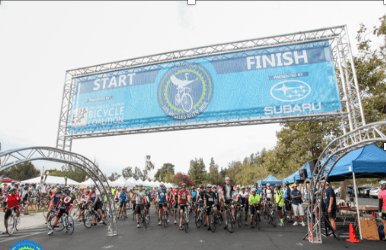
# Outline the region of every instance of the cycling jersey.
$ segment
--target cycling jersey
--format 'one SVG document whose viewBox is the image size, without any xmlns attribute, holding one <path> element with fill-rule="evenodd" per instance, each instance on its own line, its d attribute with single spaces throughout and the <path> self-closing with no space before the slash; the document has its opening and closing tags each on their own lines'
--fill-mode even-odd
<svg viewBox="0 0 386 250">
<path fill-rule="evenodd" d="M 204 197 L 204 198 L 206 201 L 206 205 L 208 206 L 212 206 L 214 204 L 217 194 L 215 192 L 211 191 L 209 192 L 207 192 Z"/>
<path fill-rule="evenodd" d="M 181 190 L 178 194 L 179 197 L 180 195 L 180 203 L 182 204 L 186 204 L 189 194 L 188 191 Z"/>
<path fill-rule="evenodd" d="M 100 202 L 100 198 L 98 193 L 98 201 L 97 199 L 95 202 L 95 199 L 97 195 L 97 193 L 94 191 L 95 192 L 91 191 L 90 192 L 88 196 L 89 198 L 90 196 L 91 201 L 94 203 Z"/>
<path fill-rule="evenodd" d="M 55 207 L 61 198 L 63 194 L 63 193 L 61 190 L 60 192 L 56 191 L 55 194 L 54 192 L 51 198 L 53 198 L 53 204 Z"/>
<path fill-rule="evenodd" d="M 283 197 L 281 192 L 282 191 L 278 190 L 275 196 L 276 196 L 275 198 L 275 202 L 278 203 L 279 207 L 283 207 L 284 203 Z M 279 199 L 281 198 L 281 200 Z M 279 201 L 280 200 L 280 203 Z"/>
<path fill-rule="evenodd" d="M 4 200 L 4 204 L 6 204 L 8 208 L 12 208 L 13 207 L 18 206 L 18 203 L 21 199 L 19 195 L 18 194 L 14 195 L 10 195 L 10 194 L 6 196 Z"/>
<path fill-rule="evenodd" d="M 249 202 L 252 204 L 257 204 L 260 200 L 260 195 L 258 194 L 253 195 L 249 196 Z"/>
<path fill-rule="evenodd" d="M 224 191 L 224 197 L 227 201 L 228 200 L 232 199 L 232 193 L 234 190 L 233 186 L 231 185 L 224 184 L 222 188 L 222 191 Z"/>
<path fill-rule="evenodd" d="M 86 204 L 87 200 L 87 194 L 83 193 L 85 194 L 82 194 L 81 198 L 82 204 Z"/>
<path fill-rule="evenodd" d="M 135 200 L 137 205 L 143 204 L 143 201 L 146 195 L 144 190 L 140 191 L 138 190 L 135 194 L 136 199 Z"/>
<path fill-rule="evenodd" d="M 127 193 L 123 192 L 122 191 L 119 195 L 119 201 L 122 202 L 126 202 L 128 199 Z"/>
<path fill-rule="evenodd" d="M 198 202 L 200 202 L 200 203 L 204 201 L 205 193 L 206 192 L 199 192 L 198 197 Z"/>
<path fill-rule="evenodd" d="M 197 192 L 196 191 L 192 191 L 191 194 L 192 198 L 196 198 L 197 196 Z"/>
<path fill-rule="evenodd" d="M 57 206 L 60 209 L 72 209 L 73 205 L 72 206 L 73 202 L 73 198 L 72 197 L 68 195 L 69 196 L 66 196 L 58 201 Z"/>
<path fill-rule="evenodd" d="M 157 194 L 159 198 L 158 197 L 159 201 L 160 202 L 166 202 L 166 190 L 164 189 L 160 190 L 158 190 Z"/>
<path fill-rule="evenodd" d="M 239 192 L 236 191 L 233 193 L 232 200 L 237 201 L 239 197 L 240 197 Z"/>
<path fill-rule="evenodd" d="M 271 198 L 273 197 L 273 193 L 274 193 L 272 189 L 271 188 L 267 188 L 266 191 L 266 198 L 272 199 Z"/>
</svg>

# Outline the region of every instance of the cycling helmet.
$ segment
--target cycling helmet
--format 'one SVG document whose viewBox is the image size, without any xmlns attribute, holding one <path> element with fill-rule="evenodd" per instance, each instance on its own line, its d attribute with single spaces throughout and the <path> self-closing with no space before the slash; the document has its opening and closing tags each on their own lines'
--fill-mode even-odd
<svg viewBox="0 0 386 250">
<path fill-rule="evenodd" d="M 12 192 L 17 192 L 17 189 L 16 188 L 12 188 L 11 191 Z"/>
<path fill-rule="evenodd" d="M 96 188 L 96 186 L 97 185 L 93 184 L 91 185 L 91 189 Z"/>
<path fill-rule="evenodd" d="M 288 187 L 289 184 L 288 180 L 287 182 L 286 180 L 285 185 L 287 185 Z"/>
<path fill-rule="evenodd" d="M 247 187 L 245 186 L 241 186 L 241 189 L 245 189 Z"/>
<path fill-rule="evenodd" d="M 276 184 L 275 187 L 277 187 L 279 190 L 281 187 L 281 185 L 280 184 Z"/>
<path fill-rule="evenodd" d="M 66 194 L 70 193 L 70 190 L 66 189 L 68 190 L 65 190 L 65 193 L 68 193 Z"/>
<path fill-rule="evenodd" d="M 11 188 L 11 186 L 9 186 L 6 188 L 10 190 Z"/>
<path fill-rule="evenodd" d="M 161 182 L 160 187 L 164 187 L 164 183 L 162 183 Z"/>
<path fill-rule="evenodd" d="M 13 184 L 16 182 L 14 181 L 10 182 Z"/>
<path fill-rule="evenodd" d="M 205 188 L 204 185 L 200 185 L 200 189 L 204 189 Z"/>
<path fill-rule="evenodd" d="M 192 189 L 196 189 L 196 187 L 194 186 L 192 186 Z"/>
<path fill-rule="evenodd" d="M 240 190 L 240 187 L 237 187 L 236 190 Z"/>
<path fill-rule="evenodd" d="M 266 186 L 270 186 L 270 183 L 267 183 Z"/>
<path fill-rule="evenodd" d="M 139 187 L 143 187 L 143 184 L 139 184 Z"/>
<path fill-rule="evenodd" d="M 225 181 L 230 180 L 230 179 L 231 178 L 227 177 L 226 176 Z"/>
<path fill-rule="evenodd" d="M 186 186 L 186 183 L 182 183 L 181 186 Z"/>
<path fill-rule="evenodd" d="M 118 187 L 117 190 L 120 190 L 122 188 Z"/>
<path fill-rule="evenodd" d="M 212 188 L 212 185 L 211 184 L 207 184 L 207 188 Z"/>
<path fill-rule="evenodd" d="M 217 185 L 213 185 L 213 188 L 216 189 L 218 188 Z"/>
<path fill-rule="evenodd" d="M 62 186 L 60 185 L 56 187 L 58 188 L 56 189 L 62 189 Z"/>
<path fill-rule="evenodd" d="M 36 188 L 41 189 L 41 187 L 39 186 Z"/>
<path fill-rule="evenodd" d="M 252 188 L 251 191 L 252 192 L 256 192 L 256 188 Z"/>
</svg>

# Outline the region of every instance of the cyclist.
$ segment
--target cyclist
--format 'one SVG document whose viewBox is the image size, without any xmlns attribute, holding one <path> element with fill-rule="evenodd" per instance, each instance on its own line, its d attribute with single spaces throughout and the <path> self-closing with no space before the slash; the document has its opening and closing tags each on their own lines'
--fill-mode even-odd
<svg viewBox="0 0 386 250">
<path fill-rule="evenodd" d="M 8 233 L 8 219 L 11 214 L 12 214 L 12 210 L 16 212 L 16 216 L 19 217 L 20 215 L 19 207 L 21 199 L 19 195 L 17 194 L 17 190 L 16 188 L 12 188 L 10 191 L 10 195 L 9 193 L 4 199 L 3 204 L 3 211 L 5 212 L 4 219 L 4 225 L 6 230 L 2 233 L 4 234 Z M 4 211 L 7 210 L 6 212 Z"/>
<path fill-rule="evenodd" d="M 102 206 L 102 203 L 100 198 L 100 194 L 99 190 L 96 189 L 96 185 L 94 183 L 91 187 L 91 190 L 89 194 L 88 195 L 88 199 L 87 203 L 92 203 L 94 207 L 94 210 L 98 213 L 100 217 L 98 218 L 100 224 L 105 224 L 104 221 L 103 215 L 101 210 Z M 94 214 L 94 225 L 97 225 L 96 219 L 97 220 L 96 216 Z M 99 219 L 100 218 L 100 221 Z"/>
<path fill-rule="evenodd" d="M 137 191 L 133 194 L 133 198 L 135 198 L 136 204 L 136 210 L 135 208 L 136 213 L 137 227 L 138 229 L 140 227 L 139 222 L 139 214 L 141 213 L 141 209 L 144 209 L 146 213 L 146 208 L 144 207 L 144 203 L 145 197 L 146 195 L 144 190 L 142 190 L 143 186 L 144 185 L 140 184 Z"/>
<path fill-rule="evenodd" d="M 205 189 L 204 185 L 200 185 L 199 190 L 199 192 L 197 198 L 198 199 L 197 202 L 197 208 L 198 214 L 203 208 L 204 210 L 204 203 L 205 193 Z"/>
<path fill-rule="evenodd" d="M 133 189 L 131 193 L 132 201 L 132 208 L 133 212 L 135 212 L 136 202 L 135 197 L 134 199 L 136 191 L 136 187 L 133 187 Z"/>
<path fill-rule="evenodd" d="M 273 196 L 274 192 L 270 186 L 270 183 L 267 183 L 266 185 L 265 194 L 265 198 L 264 209 L 265 211 L 267 203 L 271 201 Z"/>
<path fill-rule="evenodd" d="M 123 213 L 126 218 L 126 203 L 128 200 L 128 196 L 126 192 L 126 188 L 124 187 L 123 186 L 122 192 L 119 193 L 119 204 L 120 202 L 119 206 L 118 217 L 119 217 L 121 212 Z"/>
<path fill-rule="evenodd" d="M 51 213 L 52 208 L 57 206 L 57 204 L 62 197 L 63 193 L 62 191 L 62 187 L 60 184 L 52 195 L 51 198 L 52 200 L 46 216 L 46 219 L 45 224 L 47 224 L 48 218 L 50 215 L 50 211 Z"/>
<path fill-rule="evenodd" d="M 174 217 L 174 224 L 176 224 L 177 215 L 178 203 L 178 199 L 179 187 L 177 186 L 174 191 L 170 191 L 172 192 L 171 201 L 171 206 L 174 212 L 173 211 Z"/>
<path fill-rule="evenodd" d="M 84 212 L 83 212 L 86 206 L 87 202 L 87 197 L 88 197 L 87 193 L 87 189 L 85 187 L 83 190 L 83 194 L 81 196 L 80 200 L 79 209 L 78 218 L 77 218 L 79 222 L 81 221 L 80 218 L 81 215 L 83 220 L 84 218 Z"/>
<path fill-rule="evenodd" d="M 221 217 L 222 215 L 222 213 L 220 207 L 220 197 L 221 193 L 218 189 L 218 186 L 217 185 L 213 185 L 213 190 L 216 194 L 215 203 L 216 207 L 215 216 L 216 216 L 216 218 L 219 213 Z"/>
<path fill-rule="evenodd" d="M 278 214 L 280 218 L 280 223 L 277 225 L 281 226 L 284 226 L 283 219 L 283 215 L 282 210 L 284 203 L 283 196 L 281 190 L 280 191 L 281 186 L 280 184 L 276 184 L 275 187 L 276 192 L 275 197 L 275 202 L 277 205 Z"/>
<path fill-rule="evenodd" d="M 386 183 L 382 183 L 380 186 L 380 192 L 378 194 L 379 210 L 381 213 L 383 221 L 384 220 L 386 220 Z M 385 238 L 386 240 L 386 237 Z"/>
<path fill-rule="evenodd" d="M 206 194 L 205 192 L 204 200 L 204 204 L 206 213 L 205 214 L 206 224 L 209 225 L 208 229 L 207 229 L 208 231 L 211 230 L 210 224 L 209 221 L 209 215 L 216 199 L 217 198 L 218 200 L 217 193 L 213 192 L 211 183 L 207 185 L 208 192 Z M 217 216 L 217 211 L 216 214 L 215 216 Z"/>
<path fill-rule="evenodd" d="M 158 225 L 161 225 L 162 223 L 162 209 L 164 209 L 165 214 L 166 212 L 167 219 L 167 223 L 169 223 L 169 212 L 167 206 L 168 194 L 165 187 L 163 183 L 160 184 L 160 189 L 157 191 L 157 195 L 156 200 L 159 206 L 159 221 Z"/>
<path fill-rule="evenodd" d="M 285 190 L 283 198 L 284 198 L 284 202 L 286 210 L 287 211 L 289 215 L 289 219 L 288 223 L 292 223 L 292 212 L 291 208 L 292 208 L 291 202 L 292 204 L 291 194 L 291 190 L 289 186 L 289 182 L 287 180 L 284 185 L 285 185 Z"/>
<path fill-rule="evenodd" d="M 257 211 L 257 215 L 260 222 L 260 195 L 258 194 L 256 194 L 256 189 L 254 188 L 253 187 L 251 191 L 252 193 L 249 197 L 249 204 L 251 211 L 251 218 L 250 216 L 251 227 L 254 228 L 253 223 L 253 216 Z"/>
<path fill-rule="evenodd" d="M 245 222 L 245 226 L 247 226 L 247 215 L 249 207 L 249 195 L 250 197 L 249 191 L 249 187 L 242 186 L 240 194 L 241 205 L 242 203 L 244 206 Z"/>
<path fill-rule="evenodd" d="M 194 186 L 192 187 L 191 196 L 194 208 L 193 211 L 194 209 L 194 215 L 196 215 L 196 208 L 197 210 L 196 206 L 197 198 L 197 194 L 196 187 Z"/>
<path fill-rule="evenodd" d="M 180 211 L 180 222 L 179 229 L 182 230 L 183 230 L 182 226 L 183 216 L 184 210 L 187 204 L 187 202 L 190 202 L 191 197 L 189 193 L 186 189 L 186 184 L 184 183 L 182 183 L 182 191 L 181 189 L 178 193 L 178 203 Z"/>
<path fill-rule="evenodd" d="M 145 190 L 146 198 L 145 196 L 146 200 L 145 198 L 146 202 L 146 214 L 150 211 L 151 203 L 151 199 L 152 201 L 150 189 L 148 186 Z"/>
<path fill-rule="evenodd" d="M 61 199 L 58 202 L 56 206 L 57 209 L 59 210 L 54 219 L 51 230 L 52 231 L 48 232 L 48 235 L 53 235 L 54 229 L 54 228 L 57 224 L 57 223 L 60 218 L 64 213 L 68 215 L 69 215 L 71 210 L 73 207 L 73 197 L 71 196 L 71 192 L 68 188 L 66 191 L 65 189 L 65 194 L 63 194 Z"/>
<path fill-rule="evenodd" d="M 228 177 L 225 178 L 225 183 L 222 188 L 221 198 L 225 206 L 231 204 L 232 199 L 234 190 L 233 185 L 230 184 L 230 178 Z M 227 210 L 225 210 L 225 218 L 226 218 L 224 230 L 225 228 L 226 230 L 228 225 L 227 220 Z M 234 217 L 235 215 L 235 211 L 233 205 L 231 205 L 231 210 Z"/>
<path fill-rule="evenodd" d="M 119 206 L 119 196 L 121 191 L 120 187 L 117 187 L 116 192 L 115 190 L 115 195 L 114 200 Z"/>
</svg>

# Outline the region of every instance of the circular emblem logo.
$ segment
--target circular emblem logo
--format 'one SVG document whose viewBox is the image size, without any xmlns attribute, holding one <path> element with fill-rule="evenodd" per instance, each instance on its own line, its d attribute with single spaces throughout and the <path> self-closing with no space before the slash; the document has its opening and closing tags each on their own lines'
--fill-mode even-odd
<svg viewBox="0 0 386 250">
<path fill-rule="evenodd" d="M 37 243 L 30 241 L 22 241 L 13 245 L 10 249 L 11 250 L 42 250 L 44 249 L 37 244 Z"/>
<path fill-rule="evenodd" d="M 286 102 L 291 102 L 303 99 L 308 96 L 311 92 L 311 87 L 306 83 L 302 81 L 296 80 L 286 80 L 288 81 L 283 81 L 276 84 L 272 87 L 270 92 L 272 97 L 278 100 Z"/>
<path fill-rule="evenodd" d="M 162 76 L 158 89 L 158 102 L 163 112 L 170 118 L 174 120 L 187 120 L 195 118 L 204 112 L 210 103 L 213 95 L 213 82 L 210 74 L 207 69 L 200 64 L 194 63 L 184 63 L 170 69 Z"/>
</svg>

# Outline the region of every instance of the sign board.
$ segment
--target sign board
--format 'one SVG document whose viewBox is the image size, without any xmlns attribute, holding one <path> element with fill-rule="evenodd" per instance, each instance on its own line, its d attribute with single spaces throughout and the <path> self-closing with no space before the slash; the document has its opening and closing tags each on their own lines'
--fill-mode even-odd
<svg viewBox="0 0 386 250">
<path fill-rule="evenodd" d="M 315 42 L 216 55 L 109 72 L 75 78 L 71 96 L 72 100 L 68 130 L 68 134 L 84 133 L 122 129 L 132 129 L 148 127 L 158 127 L 194 123 L 208 123 L 226 120 L 245 120 L 253 118 L 275 117 L 340 112 L 341 106 L 329 41 Z"/>
</svg>

